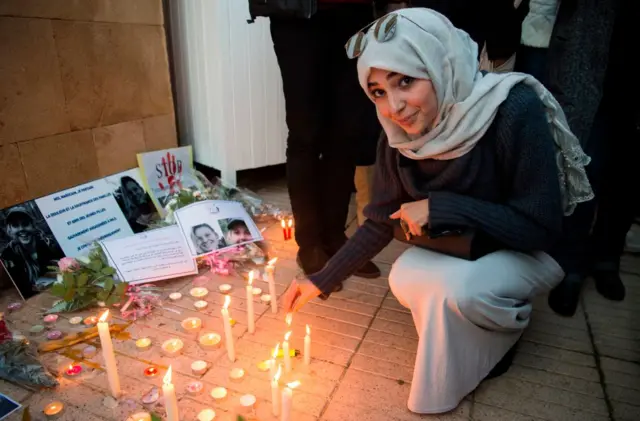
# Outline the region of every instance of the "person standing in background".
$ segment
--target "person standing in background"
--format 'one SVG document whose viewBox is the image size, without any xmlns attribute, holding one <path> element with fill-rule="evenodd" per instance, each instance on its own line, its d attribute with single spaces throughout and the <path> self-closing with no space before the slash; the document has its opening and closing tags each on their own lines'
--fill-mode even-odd
<svg viewBox="0 0 640 421">
<path fill-rule="evenodd" d="M 531 74 L 542 83 L 546 85 L 546 77 L 548 49 L 561 0 L 530 0 L 529 11 L 522 23 L 521 28 L 521 38 L 514 70 L 520 72 Z"/>
<path fill-rule="evenodd" d="M 344 55 L 344 45 L 351 35 L 372 20 L 374 8 L 372 0 L 321 0 L 301 2 L 288 2 L 264 0 L 249 0 L 251 17 L 265 16 L 270 18 L 272 39 L 282 77 L 286 109 L 286 120 L 289 131 L 287 142 L 287 184 L 296 225 L 295 238 L 299 248 L 297 261 L 306 274 L 318 273 L 346 241 L 345 228 L 354 181 L 356 158 L 369 154 L 374 157 L 380 130 L 374 107 L 362 92 L 358 84 L 355 65 Z M 354 275 L 369 278 L 380 277 L 380 270 L 371 262 L 366 262 Z"/>
</svg>

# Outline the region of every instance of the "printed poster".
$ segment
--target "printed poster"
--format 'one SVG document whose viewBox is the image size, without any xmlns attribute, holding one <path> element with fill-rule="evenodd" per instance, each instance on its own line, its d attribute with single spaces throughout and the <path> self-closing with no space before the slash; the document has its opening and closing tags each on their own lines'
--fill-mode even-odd
<svg viewBox="0 0 640 421">
<path fill-rule="evenodd" d="M 157 210 L 163 218 L 166 214 L 164 208 L 170 199 L 168 198 L 171 194 L 179 192 L 181 188 L 197 187 L 201 187 L 201 183 L 197 179 L 193 165 L 192 150 L 191 146 L 182 147 L 137 154 L 138 163 L 145 189 L 149 194 Z"/>
</svg>

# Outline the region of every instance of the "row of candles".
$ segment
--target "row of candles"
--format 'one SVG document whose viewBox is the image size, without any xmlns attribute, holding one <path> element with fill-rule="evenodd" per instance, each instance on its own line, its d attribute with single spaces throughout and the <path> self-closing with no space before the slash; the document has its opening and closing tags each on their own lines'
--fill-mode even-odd
<svg viewBox="0 0 640 421">
<path fill-rule="evenodd" d="M 97 321 L 98 332 L 101 343 L 110 392 L 115 399 L 121 395 L 121 389 L 114 349 L 107 321 L 108 309 Z M 279 400 L 279 380 L 281 372 L 281 365 L 276 371 L 276 361 L 280 343 L 273 352 L 270 363 L 273 409 L 274 415 L 281 414 L 281 421 L 289 421 L 292 402 L 293 390 L 300 382 L 289 383 L 283 390 Z M 170 366 L 164 378 L 162 387 L 167 415 L 167 421 L 179 421 L 179 414 L 174 386 L 171 382 L 172 371 Z M 232 333 L 232 320 L 229 312 L 230 296 L 227 295 L 221 311 L 225 336 L 226 349 L 228 357 L 231 361 L 235 361 L 235 354 L 234 341 Z M 246 288 L 247 294 L 248 329 L 249 333 L 255 333 L 255 315 L 253 305 L 253 280 L 255 276 L 253 270 L 249 275 L 248 283 Z M 272 312 L 277 314 L 277 307 L 274 277 L 276 258 L 268 262 L 265 271 L 265 277 L 269 285 Z M 285 372 L 291 372 L 291 355 L 289 343 L 292 315 L 287 313 L 286 320 L 288 330 L 285 335 L 282 343 Z M 173 356 L 180 352 L 183 346 L 182 341 L 178 339 L 171 339 L 162 344 L 162 349 L 165 354 Z M 221 337 L 215 333 L 208 333 L 199 337 L 200 346 L 206 347 L 218 346 Z M 307 324 L 304 342 L 304 362 L 307 366 L 310 362 L 311 343 L 310 328 Z M 181 324 L 186 331 L 196 331 L 200 329 L 202 324 L 198 318 L 188 318 Z M 147 338 L 143 338 L 136 341 L 136 346 L 141 349 L 149 348 L 151 341 Z M 67 375 L 74 375 L 78 374 L 77 366 L 72 365 L 67 370 Z M 193 368 L 195 374 L 202 374 L 203 370 L 200 366 Z M 54 402 L 55 408 L 47 408 L 54 411 L 58 410 L 59 402 Z M 44 323 L 51 323 L 55 321 L 51 318 Z M 196 362 L 203 363 L 206 371 L 206 362 Z"/>
<path fill-rule="evenodd" d="M 285 241 L 290 240 L 292 239 L 292 235 L 293 219 L 288 219 L 288 222 L 283 219 L 281 219 L 281 225 L 283 232 L 283 237 Z"/>
</svg>

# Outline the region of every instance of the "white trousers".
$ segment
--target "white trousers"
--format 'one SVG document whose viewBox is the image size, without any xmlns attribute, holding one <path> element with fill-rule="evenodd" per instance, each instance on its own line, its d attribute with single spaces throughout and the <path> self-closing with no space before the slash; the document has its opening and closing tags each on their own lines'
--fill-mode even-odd
<svg viewBox="0 0 640 421">
<path fill-rule="evenodd" d="M 410 410 L 417 413 L 443 413 L 454 409 L 467 394 L 474 390 L 519 338 L 529 322 L 532 309 L 531 300 L 537 295 L 547 293 L 563 279 L 564 272 L 552 257 L 542 252 L 527 254 L 510 251 L 500 251 L 485 256 L 475 261 L 468 261 L 413 247 L 404 252 L 393 265 L 389 278 L 391 290 L 401 304 L 410 310 L 419 336 L 419 342 L 408 404 Z"/>
</svg>

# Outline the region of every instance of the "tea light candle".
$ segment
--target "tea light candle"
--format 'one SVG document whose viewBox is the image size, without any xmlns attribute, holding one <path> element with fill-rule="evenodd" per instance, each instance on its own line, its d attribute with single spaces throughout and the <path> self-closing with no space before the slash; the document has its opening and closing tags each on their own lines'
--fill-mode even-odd
<svg viewBox="0 0 640 421">
<path fill-rule="evenodd" d="M 268 283 L 269 289 L 269 301 L 271 301 L 271 309 L 273 314 L 276 314 L 278 310 L 277 307 L 277 303 L 275 299 L 276 295 L 275 280 L 275 264 L 277 261 L 277 257 L 269 261 L 265 269 L 265 276 Z M 264 296 L 262 298 L 265 302 Z"/>
<path fill-rule="evenodd" d="M 257 367 L 259 371 L 264 372 L 270 370 L 271 362 L 270 358 L 269 360 L 265 360 L 258 363 L 257 362 Z"/>
<path fill-rule="evenodd" d="M 293 389 L 299 386 L 300 382 L 297 381 L 287 384 L 282 393 L 282 397 L 281 416 L 280 421 L 291 421 L 291 413 L 293 394 Z"/>
<path fill-rule="evenodd" d="M 77 325 L 81 323 L 82 323 L 83 320 L 82 317 L 78 316 L 76 316 L 69 319 L 69 323 L 72 325 Z"/>
<path fill-rule="evenodd" d="M 246 409 L 252 408 L 256 402 L 256 398 L 255 396 L 250 394 L 247 394 L 240 397 L 240 403 L 243 408 L 248 408 Z"/>
<path fill-rule="evenodd" d="M 145 377 L 155 377 L 159 372 L 159 371 L 156 367 L 152 366 L 145 368 L 143 375 L 144 374 Z"/>
<path fill-rule="evenodd" d="M 145 350 L 149 348 L 151 344 L 151 339 L 147 338 L 143 338 L 136 340 L 135 344 L 138 349 L 141 350 Z"/>
<path fill-rule="evenodd" d="M 246 287 L 247 312 L 248 322 L 248 333 L 255 333 L 255 318 L 253 298 L 253 286 L 252 286 L 254 275 L 254 271 L 249 272 L 248 284 Z"/>
<path fill-rule="evenodd" d="M 199 343 L 201 347 L 207 349 L 211 349 L 219 347 L 221 340 L 220 334 L 214 333 L 205 333 L 199 337 Z"/>
<path fill-rule="evenodd" d="M 139 412 L 134 414 L 133 414 L 126 420 L 129 421 L 151 421 L 151 419 L 152 419 L 150 414 L 146 412 Z"/>
<path fill-rule="evenodd" d="M 97 353 L 97 348 L 93 346 L 89 345 L 82 350 L 82 353 L 83 357 L 89 359 L 95 357 Z"/>
<path fill-rule="evenodd" d="M 258 287 L 253 287 L 252 292 L 253 295 L 256 296 L 261 295 L 262 293 L 262 289 Z"/>
<path fill-rule="evenodd" d="M 304 362 L 307 366 L 310 364 L 311 348 L 310 326 L 307 323 L 306 328 L 306 334 L 304 338 Z"/>
<path fill-rule="evenodd" d="M 232 369 L 229 376 L 231 380 L 238 381 L 242 380 L 244 376 L 245 372 L 242 368 L 239 368 L 235 367 L 237 368 L 232 368 Z"/>
<path fill-rule="evenodd" d="M 230 317 L 228 307 L 230 303 L 230 296 L 227 295 L 225 298 L 225 302 L 223 307 L 221 311 L 223 318 L 223 322 L 225 334 L 225 340 L 228 357 L 231 362 L 235 361 L 235 352 L 232 332 L 231 327 Z"/>
<path fill-rule="evenodd" d="M 195 308 L 199 311 L 201 311 L 205 309 L 206 308 L 208 304 L 206 301 L 202 300 L 199 300 L 194 303 Z"/>
<path fill-rule="evenodd" d="M 51 314 L 44 316 L 43 320 L 45 324 L 53 324 L 58 320 L 59 316 L 55 314 Z"/>
<path fill-rule="evenodd" d="M 232 287 L 230 284 L 220 284 L 218 288 L 220 292 L 224 294 L 228 294 L 231 291 Z"/>
<path fill-rule="evenodd" d="M 83 323 L 87 326 L 92 326 L 97 324 L 98 322 L 98 318 L 95 316 L 89 316 L 83 320 Z"/>
<path fill-rule="evenodd" d="M 58 330 L 54 330 L 47 333 L 47 335 L 46 335 L 48 340 L 57 340 L 61 338 L 62 338 L 63 334 L 62 332 Z"/>
<path fill-rule="evenodd" d="M 202 326 L 202 322 L 201 319 L 194 317 L 190 317 L 185 319 L 181 322 L 181 324 L 182 328 L 188 333 L 194 333 L 199 332 Z"/>
<path fill-rule="evenodd" d="M 200 411 L 197 416 L 197 420 L 200 421 L 210 421 L 214 420 L 216 414 L 215 413 L 212 409 L 207 408 Z"/>
<path fill-rule="evenodd" d="M 196 375 L 200 375 L 204 374 L 207 369 L 207 364 L 205 361 L 199 360 L 194 362 L 191 365 L 192 372 Z"/>
<path fill-rule="evenodd" d="M 227 389 L 223 387 L 217 387 L 213 389 L 212 390 L 210 394 L 213 399 L 217 401 L 223 400 L 227 395 Z"/>
<path fill-rule="evenodd" d="M 199 298 L 205 297 L 208 293 L 208 291 L 206 288 L 202 287 L 195 287 L 190 290 L 190 294 L 192 297 Z"/>
<path fill-rule="evenodd" d="M 78 375 L 82 372 L 82 366 L 78 364 L 70 364 L 65 371 L 65 374 L 69 377 L 74 377 Z"/>
<path fill-rule="evenodd" d="M 271 295 L 269 294 L 263 294 L 260 299 L 261 299 L 262 302 L 265 303 L 265 304 L 270 302 L 271 300 Z M 277 310 L 276 311 L 277 313 Z"/>
<path fill-rule="evenodd" d="M 192 381 L 186 385 L 186 391 L 191 395 L 196 395 L 202 392 L 204 388 L 204 386 L 202 382 L 196 381 Z"/>
<path fill-rule="evenodd" d="M 178 292 L 174 292 L 169 295 L 169 299 L 173 301 L 176 301 L 181 299 L 182 298 L 182 294 Z"/>
<path fill-rule="evenodd" d="M 174 357 L 180 354 L 184 346 L 183 341 L 177 338 L 173 338 L 166 341 L 162 344 L 161 348 L 164 354 L 169 357 Z"/>
<path fill-rule="evenodd" d="M 43 411 L 47 418 L 48 419 L 56 419 L 61 414 L 64 409 L 64 405 L 62 402 L 58 401 L 54 401 L 46 405 Z"/>
</svg>

